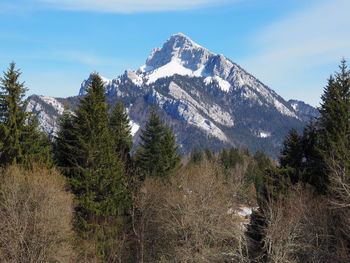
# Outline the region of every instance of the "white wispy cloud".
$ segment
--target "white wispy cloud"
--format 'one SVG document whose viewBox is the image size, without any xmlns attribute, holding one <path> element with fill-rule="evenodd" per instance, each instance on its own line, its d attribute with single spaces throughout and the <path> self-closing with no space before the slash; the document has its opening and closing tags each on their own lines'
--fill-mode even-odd
<svg viewBox="0 0 350 263">
<path fill-rule="evenodd" d="M 225 3 L 234 2 L 237 0 L 35 0 L 45 4 L 54 8 L 66 10 L 81 11 L 94 11 L 101 12 L 124 13 L 144 12 L 161 11 L 166 11 L 187 10 L 212 6 L 219 5 Z"/>
<path fill-rule="evenodd" d="M 64 50 L 66 51 L 55 51 L 51 52 L 50 57 L 57 60 L 57 59 L 67 61 L 77 62 L 83 64 L 93 66 L 98 66 L 111 63 L 111 59 L 109 58 L 105 58 L 97 56 L 93 54 L 76 51 L 70 51 Z"/>
<path fill-rule="evenodd" d="M 314 69 L 339 62 L 342 57 L 349 57 L 350 47 L 350 36 L 349 31 L 350 25 L 350 21 L 348 13 L 350 9 L 350 0 L 323 0 L 315 2 L 307 8 L 291 15 L 264 28 L 256 35 L 251 40 L 253 47 L 257 52 L 242 62 L 246 65 L 246 67 L 269 82 L 271 86 L 275 89 L 282 86 L 289 90 L 294 92 L 299 89 L 305 91 L 306 85 L 302 82 L 304 77 Z M 312 82 L 309 75 L 307 84 L 313 86 L 320 85 L 320 80 Z M 324 75 L 324 80 L 328 77 Z M 320 92 L 321 88 L 316 92 Z"/>
</svg>

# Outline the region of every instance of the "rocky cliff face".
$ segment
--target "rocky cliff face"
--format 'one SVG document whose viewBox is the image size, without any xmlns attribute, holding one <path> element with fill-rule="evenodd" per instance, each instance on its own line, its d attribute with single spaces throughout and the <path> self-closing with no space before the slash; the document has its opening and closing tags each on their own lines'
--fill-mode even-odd
<svg viewBox="0 0 350 263">
<path fill-rule="evenodd" d="M 151 107 L 156 105 L 162 118 L 175 132 L 181 151 L 187 153 L 195 146 L 202 148 L 208 147 L 214 150 L 229 146 L 246 147 L 253 151 L 263 150 L 271 156 L 277 156 L 283 139 L 289 129 L 294 128 L 300 131 L 307 121 L 317 115 L 317 111 L 311 106 L 299 101 L 286 101 L 272 90 L 232 61 L 222 55 L 215 54 L 202 47 L 183 34 L 177 34 L 172 36 L 164 43 L 163 47 L 154 49 L 144 65 L 137 70 L 126 70 L 124 74 L 114 79 L 109 80 L 101 76 L 106 87 L 107 102 L 112 104 L 117 100 L 122 101 L 127 108 L 133 125 L 134 141 L 138 141 L 139 127 L 143 127 Z M 33 96 L 28 98 L 30 107 L 27 109 L 35 112 L 44 131 L 53 134 L 57 131 L 57 120 L 62 111 L 63 105 L 70 106 L 73 111 L 76 106 L 79 97 L 74 97 L 67 99 L 49 99 L 45 97 Z M 90 77 L 82 82 L 79 95 L 84 96 L 91 81 Z"/>
</svg>

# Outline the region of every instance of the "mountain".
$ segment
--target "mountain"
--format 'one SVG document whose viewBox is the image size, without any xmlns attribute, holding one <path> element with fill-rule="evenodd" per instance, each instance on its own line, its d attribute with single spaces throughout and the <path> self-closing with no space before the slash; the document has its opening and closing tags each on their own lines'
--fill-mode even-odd
<svg viewBox="0 0 350 263">
<path fill-rule="evenodd" d="M 288 102 L 294 110 L 298 113 L 299 117 L 306 121 L 316 117 L 319 117 L 319 111 L 315 108 L 310 105 L 309 105 L 302 101 L 296 100 L 289 100 Z"/>
<path fill-rule="evenodd" d="M 300 131 L 309 119 L 317 116 L 317 109 L 300 101 L 287 101 L 231 60 L 222 55 L 213 53 L 194 42 L 188 37 L 180 33 L 170 37 L 161 48 L 154 49 L 146 60 L 146 64 L 137 70 L 127 70 L 120 76 L 114 79 L 109 79 L 102 77 L 106 90 L 107 102 L 111 104 L 118 100 L 122 101 L 128 110 L 133 129 L 134 141 L 138 143 L 139 128 L 144 126 L 152 105 L 156 106 L 162 118 L 174 131 L 182 152 L 187 153 L 195 146 L 202 148 L 208 147 L 217 150 L 223 147 L 235 146 L 241 148 L 248 148 L 252 151 L 263 150 L 271 156 L 277 156 L 284 137 L 292 127 Z M 78 96 L 67 98 L 51 98 L 35 95 L 28 98 L 29 104 L 28 110 L 33 111 L 38 117 L 42 129 L 51 135 L 57 133 L 57 121 L 64 105 L 74 111 L 79 102 L 79 98 L 85 94 L 91 80 L 91 76 L 83 81 Z"/>
</svg>

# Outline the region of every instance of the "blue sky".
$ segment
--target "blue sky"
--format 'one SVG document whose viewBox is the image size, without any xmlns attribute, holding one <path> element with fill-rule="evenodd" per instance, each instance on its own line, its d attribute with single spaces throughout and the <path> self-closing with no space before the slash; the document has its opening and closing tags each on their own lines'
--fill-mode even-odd
<svg viewBox="0 0 350 263">
<path fill-rule="evenodd" d="M 28 94 L 65 97 L 77 95 L 81 82 L 94 70 L 106 77 L 113 78 L 123 73 L 126 68 L 135 69 L 144 64 L 147 57 L 153 48 L 161 46 L 170 35 L 181 32 L 187 35 L 199 44 L 214 52 L 223 54 L 257 77 L 286 99 L 294 98 L 303 100 L 313 105 L 318 105 L 327 78 L 335 71 L 342 57 L 348 58 L 350 47 L 350 20 L 348 16 L 350 1 L 345 0 L 211 0 L 38 0 L 2 0 L 0 12 L 0 69 L 5 71 L 10 61 L 15 61 L 23 73 L 23 79 L 29 89 Z"/>
</svg>

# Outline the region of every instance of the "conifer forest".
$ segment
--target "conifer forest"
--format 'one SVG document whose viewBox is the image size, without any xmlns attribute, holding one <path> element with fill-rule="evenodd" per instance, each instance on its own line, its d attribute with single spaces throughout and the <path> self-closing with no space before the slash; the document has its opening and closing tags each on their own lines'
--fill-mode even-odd
<svg viewBox="0 0 350 263">
<path fill-rule="evenodd" d="M 11 63 L 0 79 L 0 263 L 236 263 L 350 263 L 350 72 L 344 59 L 325 84 L 317 117 L 310 120 L 303 130 L 291 129 L 286 136 L 278 157 L 272 158 L 261 150 L 253 151 L 243 147 L 229 147 L 218 150 L 207 147 L 193 147 L 191 154 L 184 154 L 173 131 L 154 106 L 147 114 L 147 120 L 141 129 L 138 143 L 133 142 L 129 114 L 122 102 L 107 103 L 104 81 L 97 73 L 92 75 L 85 96 L 80 96 L 76 110 L 66 107 L 60 119 L 58 133 L 51 137 L 39 130 L 36 115 L 26 111 L 26 87 L 20 71 L 15 63 Z"/>
</svg>

